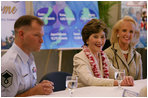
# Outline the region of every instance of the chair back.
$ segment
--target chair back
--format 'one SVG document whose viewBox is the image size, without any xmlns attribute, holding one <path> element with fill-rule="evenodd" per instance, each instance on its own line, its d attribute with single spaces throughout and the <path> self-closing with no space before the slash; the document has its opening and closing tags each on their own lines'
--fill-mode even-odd
<svg viewBox="0 0 148 98">
<path fill-rule="evenodd" d="M 72 74 L 64 72 L 53 72 L 49 73 L 44 76 L 43 77 L 40 81 L 40 82 L 44 80 L 48 80 L 53 82 L 54 83 L 54 87 L 53 91 L 56 92 L 56 91 L 65 90 L 66 86 L 65 85 L 66 80 L 66 76 L 72 76 Z"/>
</svg>

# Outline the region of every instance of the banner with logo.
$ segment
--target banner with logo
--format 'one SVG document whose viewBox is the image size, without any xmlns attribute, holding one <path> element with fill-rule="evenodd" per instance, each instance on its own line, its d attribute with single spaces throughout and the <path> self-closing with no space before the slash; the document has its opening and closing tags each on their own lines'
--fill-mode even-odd
<svg viewBox="0 0 148 98">
<path fill-rule="evenodd" d="M 25 5 L 25 1 L 1 1 L 1 49 L 9 49 L 11 47 L 14 40 L 14 24 L 18 17 L 19 18 L 21 16 L 26 14 Z"/>
<path fill-rule="evenodd" d="M 126 15 L 128 15 L 132 17 L 137 23 L 138 27 L 140 31 L 140 36 L 139 43 L 135 46 L 138 48 L 143 48 L 147 47 L 147 1 L 122 1 L 121 4 L 121 16 L 124 17 Z"/>
<path fill-rule="evenodd" d="M 34 15 L 42 19 L 43 20 L 45 24 L 44 29 L 44 34 L 43 39 L 44 41 L 41 47 L 41 49 L 68 49 L 73 48 L 71 49 L 77 48 L 81 48 L 81 47 L 83 44 L 81 35 L 81 31 L 83 27 L 87 22 L 93 18 L 99 18 L 99 14 L 97 1 L 56 1 L 33 1 Z"/>
</svg>

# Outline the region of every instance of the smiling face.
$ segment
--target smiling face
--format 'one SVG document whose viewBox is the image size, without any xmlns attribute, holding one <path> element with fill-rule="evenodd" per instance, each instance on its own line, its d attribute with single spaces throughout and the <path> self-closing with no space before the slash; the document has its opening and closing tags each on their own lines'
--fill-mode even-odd
<svg viewBox="0 0 148 98">
<path fill-rule="evenodd" d="M 97 33 L 91 34 L 87 41 L 88 47 L 91 51 L 91 52 L 96 53 L 100 52 L 101 50 L 102 52 L 102 49 L 105 43 L 106 39 L 105 34 L 103 30 L 101 30 L 101 31 Z"/>
<path fill-rule="evenodd" d="M 135 32 L 135 25 L 131 22 L 127 21 L 123 21 L 121 25 L 119 31 L 118 29 L 117 35 L 119 35 L 119 45 L 126 46 L 128 46 L 132 40 L 133 37 Z"/>
</svg>

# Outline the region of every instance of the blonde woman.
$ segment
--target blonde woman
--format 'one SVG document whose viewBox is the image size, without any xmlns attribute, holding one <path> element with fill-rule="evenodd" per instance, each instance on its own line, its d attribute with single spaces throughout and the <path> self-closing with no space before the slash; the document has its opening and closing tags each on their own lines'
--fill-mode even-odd
<svg viewBox="0 0 148 98">
<path fill-rule="evenodd" d="M 104 51 L 107 55 L 109 59 L 112 63 L 115 68 L 120 69 L 125 69 L 126 75 L 129 76 L 133 76 L 134 79 L 142 79 L 142 64 L 141 55 L 135 50 L 135 46 L 139 40 L 140 35 L 137 26 L 136 22 L 133 18 L 129 16 L 125 16 L 125 17 L 117 22 L 114 26 L 112 30 L 112 34 L 110 39 L 111 45 L 111 46 Z"/>
</svg>

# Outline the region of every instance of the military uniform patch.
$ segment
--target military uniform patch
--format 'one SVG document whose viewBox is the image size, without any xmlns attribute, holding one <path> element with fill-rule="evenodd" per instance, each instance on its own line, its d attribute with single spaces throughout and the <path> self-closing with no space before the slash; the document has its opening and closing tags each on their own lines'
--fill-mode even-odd
<svg viewBox="0 0 148 98">
<path fill-rule="evenodd" d="M 6 71 L 1 74 L 1 85 L 6 88 L 7 88 L 12 85 L 13 75 L 13 74 L 6 70 Z"/>
</svg>

